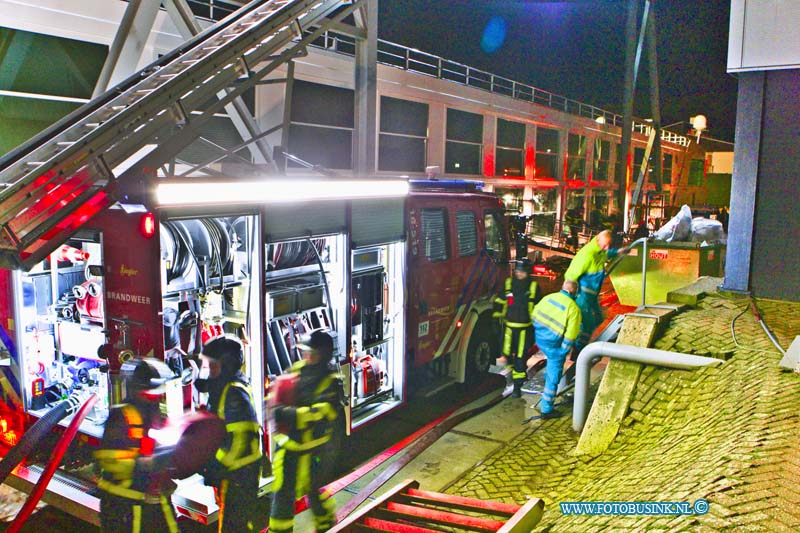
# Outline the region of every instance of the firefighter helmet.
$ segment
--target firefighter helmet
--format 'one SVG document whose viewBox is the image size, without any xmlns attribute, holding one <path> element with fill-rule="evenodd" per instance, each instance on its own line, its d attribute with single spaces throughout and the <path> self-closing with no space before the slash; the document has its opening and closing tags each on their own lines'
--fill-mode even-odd
<svg viewBox="0 0 800 533">
<path fill-rule="evenodd" d="M 143 359 L 133 359 L 123 363 L 120 369 L 120 373 L 125 382 L 128 395 L 133 396 L 139 393 L 143 393 L 151 395 L 159 395 L 165 393 L 166 382 L 176 377 L 173 372 L 164 362 L 151 358 L 145 358 Z"/>
<path fill-rule="evenodd" d="M 233 374 L 240 370 L 244 362 L 243 346 L 240 340 L 234 336 L 230 335 L 222 335 L 209 340 L 204 346 L 201 355 L 220 362 L 223 374 Z"/>
<path fill-rule="evenodd" d="M 523 271 L 530 274 L 532 263 L 528 258 L 523 258 L 515 261 L 515 266 L 514 271 Z"/>
<path fill-rule="evenodd" d="M 319 330 L 315 330 L 309 335 L 303 337 L 298 345 L 299 348 L 306 350 L 313 350 L 318 354 L 321 363 L 327 363 L 331 360 L 334 349 L 334 339 L 330 332 Z"/>
</svg>

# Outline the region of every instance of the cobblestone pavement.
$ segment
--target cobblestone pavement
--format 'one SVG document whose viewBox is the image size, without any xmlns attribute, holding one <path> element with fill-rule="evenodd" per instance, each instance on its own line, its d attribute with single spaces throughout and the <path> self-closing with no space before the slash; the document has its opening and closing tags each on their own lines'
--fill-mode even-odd
<svg viewBox="0 0 800 533">
<path fill-rule="evenodd" d="M 545 513 L 538 529 L 542 531 L 654 530 L 667 531 L 800 531 L 800 382 L 800 375 L 778 368 L 781 356 L 749 311 L 748 300 L 712 295 L 702 299 L 698 307 L 676 315 L 652 347 L 661 349 L 728 358 L 726 364 L 687 372 L 645 366 L 618 436 L 606 452 L 597 457 L 574 456 L 578 436 L 572 431 L 570 418 L 534 422 L 507 447 L 489 457 L 448 488 L 448 492 L 473 497 L 521 503 L 532 495 L 546 500 Z M 670 516 L 563 516 L 557 503 L 567 501 L 691 501 L 707 499 L 710 507 L 706 515 Z M 785 349 L 800 332 L 800 304 L 760 300 L 757 304 L 762 316 Z M 730 332 L 734 323 L 735 339 Z"/>
</svg>

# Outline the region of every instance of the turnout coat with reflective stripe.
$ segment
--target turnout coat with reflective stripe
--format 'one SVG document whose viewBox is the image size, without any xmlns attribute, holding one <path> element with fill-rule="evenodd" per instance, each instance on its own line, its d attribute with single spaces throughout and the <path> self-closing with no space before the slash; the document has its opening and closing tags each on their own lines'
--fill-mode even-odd
<svg viewBox="0 0 800 533">
<path fill-rule="evenodd" d="M 227 477 L 226 473 L 236 471 L 247 465 L 252 464 L 260 460 L 262 455 L 259 434 L 260 430 L 253 404 L 252 396 L 249 388 L 239 377 L 235 378 L 223 386 L 220 395 L 209 393 L 209 409 L 225 422 L 227 435 L 214 457 L 207 466 L 205 474 L 211 484 L 217 485 L 219 479 Z"/>
<path fill-rule="evenodd" d="M 567 292 L 563 290 L 544 297 L 534 309 L 534 326 L 537 343 L 548 357 L 566 355 L 575 343 L 580 331 L 581 319 L 581 313 L 580 309 Z"/>
<path fill-rule="evenodd" d="M 322 446 L 330 440 L 333 430 L 333 423 L 337 418 L 341 394 L 339 381 L 336 374 L 329 372 L 324 365 L 307 365 L 304 360 L 294 364 L 291 371 L 300 375 L 296 387 L 296 406 L 277 406 L 272 415 L 281 426 L 291 428 L 287 434 L 276 433 L 275 441 L 278 445 L 290 451 L 299 452 L 306 452 Z"/>
</svg>

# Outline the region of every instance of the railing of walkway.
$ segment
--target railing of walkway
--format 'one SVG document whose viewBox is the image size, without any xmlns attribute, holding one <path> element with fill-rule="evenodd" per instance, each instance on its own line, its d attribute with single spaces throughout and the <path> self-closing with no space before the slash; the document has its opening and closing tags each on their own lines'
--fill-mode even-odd
<svg viewBox="0 0 800 533">
<path fill-rule="evenodd" d="M 623 123 L 623 116 L 618 114 L 507 78 L 406 46 L 379 39 L 377 57 L 379 63 L 412 72 L 454 82 L 479 89 L 544 106 L 578 116 L 589 118 L 598 122 L 621 127 Z M 186 0 L 197 17 L 213 20 L 220 20 L 241 6 L 244 2 L 233 0 Z M 313 42 L 312 46 L 351 56 L 355 55 L 355 38 L 329 30 Z M 661 130 L 661 140 L 683 146 L 689 146 L 690 138 L 670 131 Z M 633 131 L 648 136 L 653 126 L 642 119 L 633 119 Z"/>
</svg>

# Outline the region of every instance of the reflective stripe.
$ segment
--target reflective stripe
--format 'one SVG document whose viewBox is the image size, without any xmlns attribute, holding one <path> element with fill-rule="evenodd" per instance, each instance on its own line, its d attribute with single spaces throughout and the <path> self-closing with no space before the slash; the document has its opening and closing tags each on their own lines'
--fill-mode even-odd
<svg viewBox="0 0 800 533">
<path fill-rule="evenodd" d="M 143 419 L 137 408 L 131 405 L 127 404 L 122 406 L 122 412 L 128 426 L 128 434 L 130 438 L 140 440 L 144 437 Z"/>
<path fill-rule="evenodd" d="M 138 501 L 142 501 L 146 503 L 158 503 L 158 496 L 150 496 L 143 492 L 128 488 L 132 482 L 130 479 L 126 484 L 116 484 L 104 479 L 99 479 L 97 484 L 100 489 L 110 494 L 124 498 Z"/>
<path fill-rule="evenodd" d="M 558 336 L 562 336 L 565 329 L 564 323 L 540 311 L 535 313 L 534 321 L 538 322 L 549 329 Z"/>
<path fill-rule="evenodd" d="M 516 328 L 523 329 L 528 327 L 532 324 L 530 323 L 523 323 L 509 322 L 505 322 L 505 325 L 510 328 Z"/>
<path fill-rule="evenodd" d="M 226 514 L 226 499 L 229 483 L 227 479 L 223 479 L 221 482 L 219 492 L 219 505 L 218 528 L 218 533 L 222 533 L 225 521 Z"/>
<path fill-rule="evenodd" d="M 134 505 L 132 509 L 133 518 L 132 523 L 132 533 L 138 533 L 141 531 L 142 513 L 142 509 L 141 505 Z"/>
<path fill-rule="evenodd" d="M 246 430 L 250 430 L 256 433 L 260 430 L 260 426 L 257 422 L 249 421 L 241 421 L 239 422 L 234 422 L 226 424 L 226 428 L 227 432 L 234 432 Z"/>
<path fill-rule="evenodd" d="M 317 439 L 306 442 L 299 443 L 285 436 L 285 440 L 281 443 L 279 443 L 280 446 L 289 451 L 298 452 L 311 450 L 326 443 L 330 440 L 330 435 L 328 434 Z"/>
<path fill-rule="evenodd" d="M 272 517 L 270 517 L 269 524 L 269 531 L 272 533 L 285 533 L 293 531 L 293 527 L 294 519 L 283 519 Z"/>
<path fill-rule="evenodd" d="M 161 509 L 168 527 L 169 533 L 180 533 L 172 510 L 171 504 L 164 495 L 160 496 Z"/>
<path fill-rule="evenodd" d="M 216 451 L 215 458 L 230 471 L 236 470 L 260 460 L 262 454 L 259 439 L 260 425 L 255 421 L 240 421 L 226 424 L 226 432 L 233 433 L 230 450 L 221 447 Z M 249 388 L 240 382 L 229 382 L 223 390 L 217 411 L 218 418 L 225 420 L 225 405 L 228 391 L 231 386 L 239 388 L 247 393 L 251 406 L 254 402 Z M 250 441 L 250 451 L 244 456 L 247 439 Z"/>
<path fill-rule="evenodd" d="M 594 295 L 598 295 L 598 291 L 592 289 L 585 286 L 581 286 L 581 291 Z"/>
<path fill-rule="evenodd" d="M 556 307 L 562 311 L 564 311 L 566 310 L 566 306 L 556 301 L 550 300 L 547 302 Z"/>
</svg>

